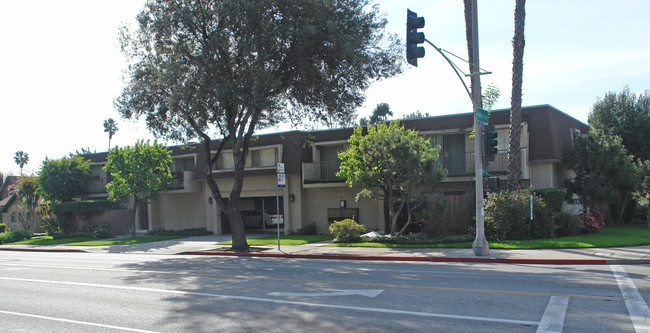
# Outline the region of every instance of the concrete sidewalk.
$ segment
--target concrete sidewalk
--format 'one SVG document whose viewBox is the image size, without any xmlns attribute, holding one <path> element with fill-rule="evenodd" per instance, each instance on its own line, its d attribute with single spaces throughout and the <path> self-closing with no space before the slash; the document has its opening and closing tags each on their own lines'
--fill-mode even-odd
<svg viewBox="0 0 650 333">
<path fill-rule="evenodd" d="M 222 250 L 228 246 L 215 245 L 218 242 L 230 240 L 230 235 L 211 235 L 132 245 L 90 246 L 40 245 L 0 245 L 0 250 L 7 251 L 73 252 L 116 253 L 211 255 L 326 259 L 375 260 L 456 262 L 511 263 L 534 264 L 650 264 L 650 246 L 621 247 L 615 248 L 559 249 L 513 250 L 490 249 L 488 256 L 476 257 L 470 249 L 433 249 L 391 248 L 335 247 L 326 246 L 332 241 L 295 246 L 272 246 L 254 246 L 254 252 L 246 253 L 235 253 Z M 250 235 L 250 239 L 262 235 Z"/>
</svg>

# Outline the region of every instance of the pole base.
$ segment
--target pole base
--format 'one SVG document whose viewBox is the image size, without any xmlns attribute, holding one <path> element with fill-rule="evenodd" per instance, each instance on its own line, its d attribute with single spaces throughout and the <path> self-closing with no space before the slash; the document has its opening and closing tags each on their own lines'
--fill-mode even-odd
<svg viewBox="0 0 650 333">
<path fill-rule="evenodd" d="M 473 242 L 472 250 L 473 249 L 474 256 L 488 256 L 489 254 L 489 246 L 488 242 L 484 239 L 478 239 Z"/>
</svg>

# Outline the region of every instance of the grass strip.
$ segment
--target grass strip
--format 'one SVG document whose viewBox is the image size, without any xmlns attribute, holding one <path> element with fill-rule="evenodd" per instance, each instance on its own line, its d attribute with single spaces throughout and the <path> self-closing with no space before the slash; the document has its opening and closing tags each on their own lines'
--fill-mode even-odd
<svg viewBox="0 0 650 333">
<path fill-rule="evenodd" d="M 101 240 L 92 240 L 88 241 L 76 242 L 65 244 L 68 246 L 94 246 L 117 245 L 129 245 L 147 243 L 169 240 L 175 239 L 186 238 L 182 236 L 139 236 L 141 237 L 119 239 Z"/>
<path fill-rule="evenodd" d="M 310 243 L 329 240 L 333 239 L 333 235 L 280 235 L 280 245 L 292 246 L 293 245 L 302 245 Z M 247 243 L 251 246 L 276 245 L 278 244 L 277 236 L 263 236 L 263 237 L 247 239 Z M 227 241 L 218 243 L 218 245 L 230 245 L 233 243 L 231 241 Z"/>
</svg>

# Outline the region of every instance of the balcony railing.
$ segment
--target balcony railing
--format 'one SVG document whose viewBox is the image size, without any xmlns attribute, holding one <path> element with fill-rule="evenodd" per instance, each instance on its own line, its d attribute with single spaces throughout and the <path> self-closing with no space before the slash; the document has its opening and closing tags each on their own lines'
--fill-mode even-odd
<svg viewBox="0 0 650 333">
<path fill-rule="evenodd" d="M 331 163 L 323 162 L 321 163 L 303 163 L 303 180 L 305 184 L 314 183 L 327 183 L 344 182 L 345 179 L 337 177 L 336 174 L 339 171 L 340 163 Z"/>
<path fill-rule="evenodd" d="M 169 183 L 168 188 L 168 190 L 177 190 L 184 189 L 185 186 L 184 181 L 184 172 L 182 171 L 180 172 L 171 172 L 172 178 Z"/>
<path fill-rule="evenodd" d="M 474 152 L 464 152 L 460 153 L 442 153 L 439 160 L 447 171 L 447 176 L 470 176 L 474 174 L 475 163 L 474 156 Z M 507 173 L 508 167 L 508 150 L 499 150 L 495 157 L 494 161 L 489 161 L 487 168 L 489 173 L 494 174 Z M 524 165 L 528 159 L 527 154 L 527 148 L 521 148 L 522 158 L 522 170 L 524 169 Z"/>
</svg>

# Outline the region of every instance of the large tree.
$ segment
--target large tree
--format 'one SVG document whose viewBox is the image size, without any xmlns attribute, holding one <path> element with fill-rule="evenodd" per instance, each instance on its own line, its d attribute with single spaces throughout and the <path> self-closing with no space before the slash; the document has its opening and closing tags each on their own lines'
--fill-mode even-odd
<svg viewBox="0 0 650 333">
<path fill-rule="evenodd" d="M 641 181 L 638 191 L 639 196 L 643 198 L 648 202 L 646 216 L 646 226 L 650 228 L 650 160 L 642 161 L 638 160 L 637 163 L 637 169 L 638 169 Z"/>
<path fill-rule="evenodd" d="M 26 210 L 26 214 L 20 215 L 20 222 L 24 229 L 30 232 L 35 232 L 37 223 L 40 219 L 40 211 L 39 207 L 41 203 L 41 199 L 38 190 L 38 178 L 34 175 L 23 175 L 18 180 L 16 186 L 16 190 L 19 206 Z"/>
<path fill-rule="evenodd" d="M 401 71 L 401 48 L 397 39 L 384 33 L 386 21 L 367 0 L 344 0 L 332 1 L 310 0 L 259 0 L 187 1 L 149 0 L 138 17 L 138 29 L 132 32 L 123 28 L 121 36 L 122 49 L 131 60 L 128 83 L 116 103 L 118 111 L 126 118 L 144 116 L 154 134 L 176 140 L 200 139 L 207 156 L 205 170 L 206 181 L 219 207 L 229 218 L 234 251 L 248 251 L 239 205 L 245 166 L 250 142 L 255 130 L 282 122 L 299 123 L 305 119 L 327 122 L 349 123 L 354 111 L 364 100 L 363 92 L 375 80 L 394 75 Z M 214 180 L 212 171 L 218 158 L 227 147 L 232 150 L 234 165 L 233 186 L 228 197 Z M 219 140 L 212 146 L 213 132 Z"/>
<path fill-rule="evenodd" d="M 90 161 L 86 160 L 80 156 L 73 156 L 56 160 L 46 158 L 41 167 L 38 178 L 38 184 L 39 194 L 45 199 L 55 203 L 61 203 L 71 201 L 75 198 L 80 197 L 84 192 L 92 176 L 90 168 Z"/>
<path fill-rule="evenodd" d="M 117 122 L 113 119 L 109 118 L 103 121 L 104 132 L 108 133 L 109 137 L 108 146 L 108 150 L 110 150 L 111 143 L 112 137 L 118 130 Z"/>
<path fill-rule="evenodd" d="M 626 87 L 619 93 L 609 92 L 603 98 L 598 100 L 593 106 L 588 119 L 589 125 L 594 128 L 609 135 L 618 136 L 622 138 L 622 144 L 626 147 L 627 151 L 637 159 L 644 160 L 650 160 L 650 92 L 648 91 L 638 97 Z"/>
<path fill-rule="evenodd" d="M 384 201 L 388 203 L 390 220 L 390 232 L 395 235 L 397 220 L 403 208 L 407 206 L 408 222 L 412 212 L 424 203 L 424 192 L 433 190 L 437 186 L 446 173 L 437 162 L 438 153 L 436 148 L 431 147 L 429 141 L 422 137 L 415 131 L 406 129 L 397 121 L 393 121 L 388 125 L 381 123 L 376 126 L 368 126 L 365 135 L 363 127 L 357 127 L 348 141 L 350 145 L 348 149 L 337 154 L 341 160 L 340 170 L 336 176 L 344 178 L 349 185 L 360 185 L 362 189 L 357 198 L 364 196 L 373 197 L 384 196 Z"/>
<path fill-rule="evenodd" d="M 600 131 L 592 129 L 588 136 L 579 136 L 574 139 L 573 146 L 570 150 L 568 165 L 576 174 L 574 178 L 567 179 L 565 183 L 568 194 L 577 194 L 584 210 L 601 204 L 607 204 L 615 209 L 615 214 L 614 218 L 616 223 L 622 223 L 624 211 L 639 183 L 638 172 L 632 157 L 628 155 L 620 137 L 606 135 Z"/>
<path fill-rule="evenodd" d="M 522 95 L 523 73 L 523 60 L 525 43 L 524 36 L 525 10 L 525 0 L 516 0 L 515 5 L 514 24 L 515 28 L 514 37 L 512 42 L 513 46 L 512 94 L 511 99 L 509 137 L 508 162 L 508 182 L 507 187 L 511 190 L 518 190 L 521 186 L 521 149 L 520 145 L 521 139 L 521 117 Z"/>
<path fill-rule="evenodd" d="M 135 222 L 139 205 L 157 196 L 158 192 L 165 190 L 172 178 L 170 168 L 172 162 L 171 153 L 166 147 L 155 142 L 151 145 L 148 141 L 139 141 L 132 147 L 116 147 L 109 152 L 104 170 L 111 175 L 112 179 L 106 186 L 111 201 L 118 201 L 124 196 L 130 196 L 134 199 L 133 208 L 133 214 L 131 224 L 131 236 L 136 237 L 136 227 Z"/>
<path fill-rule="evenodd" d="M 15 163 L 19 166 L 21 176 L 23 173 L 23 169 L 25 165 L 29 162 L 29 154 L 28 154 L 23 151 L 17 151 L 15 154 L 14 159 Z"/>
</svg>

